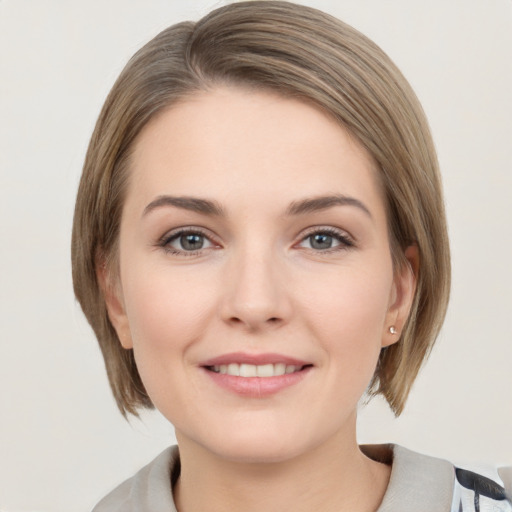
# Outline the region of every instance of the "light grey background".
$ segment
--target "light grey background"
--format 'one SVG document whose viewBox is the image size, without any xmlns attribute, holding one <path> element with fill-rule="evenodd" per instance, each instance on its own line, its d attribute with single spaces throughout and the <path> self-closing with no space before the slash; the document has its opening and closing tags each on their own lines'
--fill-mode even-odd
<svg viewBox="0 0 512 512">
<path fill-rule="evenodd" d="M 0 231 L 2 243 L 0 257 L 0 509 L 7 511 L 87 511 L 104 494 L 175 440 L 172 427 L 156 414 L 144 415 L 144 421 L 125 422 L 117 411 L 108 387 L 98 347 L 73 298 L 70 274 L 69 249 L 74 198 L 86 146 L 102 102 L 125 62 L 140 46 L 166 26 L 184 19 L 196 19 L 223 2 L 208 0 L 87 0 L 4 0 L 0 2 Z M 395 441 L 417 450 L 465 463 L 512 464 L 512 4 L 510 0 L 433 0 L 426 2 L 407 0 L 311 0 L 305 3 L 332 13 L 369 35 L 389 53 L 415 88 L 431 122 L 443 172 L 453 252 L 454 281 L 452 299 L 445 327 L 430 361 L 417 382 L 403 416 L 395 421 L 383 403 L 377 400 L 360 412 L 360 442 Z"/>
</svg>

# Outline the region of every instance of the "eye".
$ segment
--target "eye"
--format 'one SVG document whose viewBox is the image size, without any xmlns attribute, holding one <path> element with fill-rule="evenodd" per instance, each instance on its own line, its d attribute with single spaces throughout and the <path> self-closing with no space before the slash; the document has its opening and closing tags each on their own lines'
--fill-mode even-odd
<svg viewBox="0 0 512 512">
<path fill-rule="evenodd" d="M 342 231 L 334 228 L 316 228 L 315 230 L 308 233 L 301 241 L 298 245 L 303 248 L 310 249 L 315 251 L 324 252 L 347 249 L 354 246 L 354 243 L 348 235 Z"/>
<path fill-rule="evenodd" d="M 179 255 L 194 255 L 203 250 L 212 248 L 216 245 L 201 231 L 196 229 L 181 229 L 164 235 L 158 244 L 165 249 L 168 253 Z"/>
</svg>

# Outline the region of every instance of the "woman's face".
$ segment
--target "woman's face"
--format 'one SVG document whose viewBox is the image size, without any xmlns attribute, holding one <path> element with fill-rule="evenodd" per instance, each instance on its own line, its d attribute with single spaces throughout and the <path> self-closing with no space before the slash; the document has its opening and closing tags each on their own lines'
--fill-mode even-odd
<svg viewBox="0 0 512 512">
<path fill-rule="evenodd" d="M 107 298 L 110 316 L 124 347 L 133 348 L 139 372 L 153 403 L 174 424 L 180 441 L 233 460 L 265 461 L 290 459 L 338 438 L 355 440 L 356 405 L 372 377 L 382 346 L 393 343 L 399 336 L 388 333 L 391 325 L 402 327 L 412 294 L 413 278 L 408 270 L 394 274 L 391 261 L 385 207 L 374 163 L 366 151 L 338 125 L 309 104 L 263 92 L 250 92 L 235 88 L 219 88 L 193 96 L 160 114 L 144 129 L 135 146 L 120 233 L 120 281 L 115 294 Z"/>
</svg>

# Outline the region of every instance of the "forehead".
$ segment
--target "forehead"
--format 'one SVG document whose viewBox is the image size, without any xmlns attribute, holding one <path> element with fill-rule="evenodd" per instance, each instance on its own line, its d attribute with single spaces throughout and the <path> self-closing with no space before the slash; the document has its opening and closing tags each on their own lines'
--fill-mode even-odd
<svg viewBox="0 0 512 512">
<path fill-rule="evenodd" d="M 220 87 L 213 90 L 197 93 L 172 106 L 158 115 L 144 128 L 136 142 L 131 162 L 131 174 L 128 200 L 149 201 L 159 194 L 210 196 L 214 194 L 219 201 L 228 201 L 234 198 L 267 199 L 271 194 L 275 202 L 293 200 L 298 197 L 336 193 L 355 196 L 367 202 L 378 202 L 373 207 L 383 209 L 383 201 L 375 164 L 371 156 L 354 137 L 319 109 L 308 103 L 267 92 L 258 92 L 229 87 Z"/>
</svg>

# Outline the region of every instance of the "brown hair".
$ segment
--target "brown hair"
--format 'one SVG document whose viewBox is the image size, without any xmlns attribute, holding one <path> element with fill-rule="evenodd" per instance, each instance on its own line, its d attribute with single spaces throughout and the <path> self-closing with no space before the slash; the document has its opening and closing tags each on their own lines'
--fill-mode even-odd
<svg viewBox="0 0 512 512">
<path fill-rule="evenodd" d="M 383 394 L 396 415 L 400 414 L 420 367 L 433 346 L 445 315 L 450 285 L 450 259 L 442 192 L 436 156 L 427 121 L 417 98 L 402 74 L 378 46 L 353 28 L 318 10 L 286 2 L 269 0 L 234 3 L 215 10 L 196 23 L 184 22 L 165 29 L 135 54 L 119 76 L 104 104 L 89 145 L 77 196 L 72 239 L 73 282 L 76 296 L 99 341 L 113 393 L 121 412 L 136 414 L 139 407 L 153 407 L 137 370 L 132 350 L 124 350 L 109 319 L 97 275 L 97 265 L 106 265 L 111 270 L 116 268 L 119 229 L 129 170 L 130 152 L 140 131 L 158 112 L 189 95 L 221 83 L 270 90 L 311 102 L 335 119 L 358 139 L 377 162 L 387 203 L 391 248 L 395 269 L 405 264 L 404 249 L 413 243 L 418 246 L 420 258 L 414 302 L 399 342 L 383 349 L 369 390 L 371 394 Z"/>
</svg>

